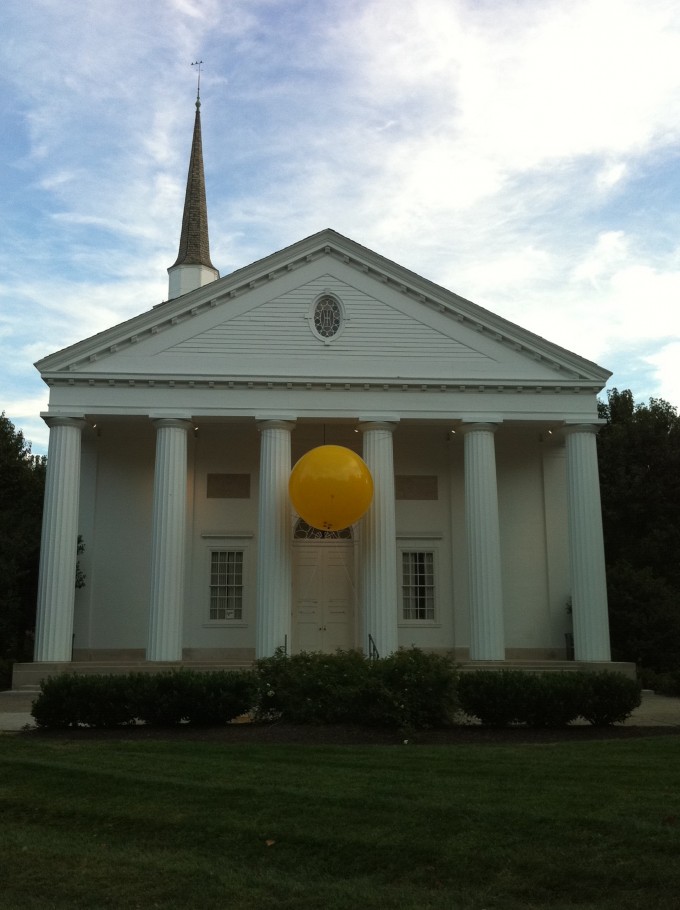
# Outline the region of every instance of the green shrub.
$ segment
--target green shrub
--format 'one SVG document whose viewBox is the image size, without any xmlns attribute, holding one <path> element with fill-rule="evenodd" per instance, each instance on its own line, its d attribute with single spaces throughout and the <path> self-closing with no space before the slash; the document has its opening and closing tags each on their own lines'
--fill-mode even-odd
<svg viewBox="0 0 680 910">
<path fill-rule="evenodd" d="M 593 672 L 588 671 L 532 673 L 513 670 L 485 670 L 463 673 L 459 681 L 458 692 L 462 711 L 489 726 L 506 726 L 510 724 L 526 724 L 537 727 L 563 726 L 580 716 L 597 727 L 624 721 L 640 703 L 640 684 L 619 673 L 609 671 Z"/>
<path fill-rule="evenodd" d="M 134 714 L 131 706 L 129 681 L 127 676 L 105 675 L 82 676 L 71 674 L 60 674 L 41 682 L 41 691 L 34 703 L 31 712 L 38 726 L 52 728 L 64 728 L 81 726 L 112 727 L 134 723 Z"/>
<path fill-rule="evenodd" d="M 368 663 L 360 651 L 338 651 L 333 654 L 306 652 L 286 657 L 280 649 L 273 657 L 258 660 L 256 664 L 258 680 L 258 718 L 263 719 L 275 717 L 289 723 L 306 724 L 363 723 L 362 717 L 367 713 L 365 702 L 370 698 L 368 690 Z"/>
<path fill-rule="evenodd" d="M 313 652 L 306 652 L 288 657 L 281 652 L 257 662 L 259 682 L 258 717 L 263 720 L 272 717 L 295 724 L 332 724 L 345 723 L 415 729 L 450 724 L 457 708 L 455 668 L 448 658 L 413 649 L 399 651 L 386 658 L 368 661 L 360 651 L 338 651 L 332 655 Z"/>
<path fill-rule="evenodd" d="M 580 715 L 583 702 L 583 674 L 576 672 L 549 672 L 537 674 L 527 674 L 522 684 L 526 686 L 525 699 L 522 711 L 518 719 L 532 727 L 562 727 L 567 725 Z"/>
<path fill-rule="evenodd" d="M 638 681 L 627 677 L 620 673 L 605 671 L 591 673 L 583 673 L 584 683 L 584 694 L 580 715 L 594 726 L 604 726 L 625 721 L 641 702 L 641 687 Z"/>
<path fill-rule="evenodd" d="M 458 682 L 458 695 L 461 709 L 469 716 L 478 718 L 482 724 L 501 727 L 521 722 L 526 712 L 527 688 L 529 674 L 520 671 L 506 670 L 481 670 L 462 673 Z"/>
<path fill-rule="evenodd" d="M 174 726 L 179 724 L 186 718 L 190 708 L 192 671 L 180 670 L 155 674 L 139 673 L 131 675 L 133 706 L 135 716 L 141 721 L 151 726 Z"/>
<path fill-rule="evenodd" d="M 373 661 L 368 664 L 370 684 L 368 703 L 369 714 L 366 721 L 379 726 L 416 729 L 435 728 L 452 725 L 458 708 L 457 685 L 458 678 L 455 666 L 449 657 L 425 652 L 416 648 L 402 649 L 383 659 Z"/>
<path fill-rule="evenodd" d="M 85 726 L 98 727 L 113 727 L 133 723 L 137 720 L 155 726 L 173 726 L 185 721 L 197 725 L 223 725 L 254 706 L 256 687 L 254 674 L 250 672 L 197 672 L 181 670 L 176 672 L 156 674 L 139 673 L 123 675 L 93 676 L 64 674 L 50 678 L 41 684 L 41 692 L 33 706 L 32 713 L 38 726 L 56 728 Z"/>
<path fill-rule="evenodd" d="M 194 674 L 188 685 L 188 707 L 185 717 L 190 724 L 198 726 L 220 726 L 228 723 L 237 717 L 250 711 L 255 705 L 257 688 L 255 674 L 250 671 L 217 671 L 208 673 Z"/>
<path fill-rule="evenodd" d="M 251 671 L 225 671 L 203 672 L 182 669 L 168 673 L 154 674 L 136 674 L 134 678 L 135 713 L 139 720 L 153 726 L 175 726 L 184 721 L 197 726 L 216 726 L 225 724 L 254 707 L 256 699 L 256 677 Z"/>
</svg>

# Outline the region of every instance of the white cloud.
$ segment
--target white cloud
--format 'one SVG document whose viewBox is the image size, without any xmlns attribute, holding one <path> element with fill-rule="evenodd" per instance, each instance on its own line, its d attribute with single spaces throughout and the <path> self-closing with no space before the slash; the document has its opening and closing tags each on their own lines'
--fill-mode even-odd
<svg viewBox="0 0 680 910">
<path fill-rule="evenodd" d="M 653 397 L 662 397 L 676 407 L 680 407 L 680 340 L 675 339 L 663 345 L 658 353 L 644 358 L 653 368 L 657 387 L 664 392 Z"/>
<path fill-rule="evenodd" d="M 151 0 L 137 5 L 121 0 L 84 7 L 73 0 L 43 0 L 0 8 L 1 59 L 8 83 L 3 100 L 19 128 L 4 136 L 9 166 L 0 177 L 0 211 L 6 236 L 0 253 L 2 377 L 37 388 L 31 360 L 151 307 L 167 294 L 166 269 L 176 255 L 193 113 L 194 75 L 189 62 L 204 58 L 202 116 L 213 260 L 223 274 L 326 226 L 332 227 L 529 329 L 623 373 L 621 388 L 644 376 L 646 387 L 672 400 L 680 292 L 680 225 L 671 212 L 677 192 L 649 194 L 671 150 L 680 143 L 680 8 L 669 0 L 547 0 L 543 3 L 476 0 L 357 0 L 284 3 L 279 0 Z M 39 61 L 29 76 L 17 60 Z"/>
</svg>

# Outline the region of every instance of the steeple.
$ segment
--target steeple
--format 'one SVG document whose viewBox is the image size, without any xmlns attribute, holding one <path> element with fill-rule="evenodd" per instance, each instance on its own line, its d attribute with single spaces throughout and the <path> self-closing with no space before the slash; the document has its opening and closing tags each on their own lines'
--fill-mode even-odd
<svg viewBox="0 0 680 910">
<path fill-rule="evenodd" d="M 196 105 L 196 111 L 181 230 L 178 255 L 174 264 L 168 269 L 169 277 L 169 289 L 168 298 L 173 299 L 219 278 L 219 272 L 213 265 L 210 258 L 206 196 L 202 148 L 200 110 L 200 73 Z"/>
</svg>

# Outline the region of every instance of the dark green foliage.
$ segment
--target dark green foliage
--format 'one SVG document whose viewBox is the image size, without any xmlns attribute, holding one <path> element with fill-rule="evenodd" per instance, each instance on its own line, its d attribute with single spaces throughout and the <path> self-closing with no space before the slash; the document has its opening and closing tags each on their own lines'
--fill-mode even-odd
<svg viewBox="0 0 680 910">
<path fill-rule="evenodd" d="M 627 678 L 622 674 L 604 671 L 600 672 L 583 674 L 584 695 L 580 715 L 594 726 L 604 726 L 625 721 L 641 701 L 641 687 L 638 681 Z"/>
<path fill-rule="evenodd" d="M 652 689 L 655 693 L 673 697 L 680 697 L 680 670 L 663 673 L 655 673 L 654 671 L 644 670 L 641 674 L 641 681 L 644 688 Z"/>
<path fill-rule="evenodd" d="M 253 708 L 256 688 L 254 674 L 247 672 L 193 672 L 184 670 L 175 673 L 84 676 L 65 674 L 50 678 L 42 683 L 41 692 L 33 706 L 32 713 L 38 725 L 51 728 L 86 726 L 99 727 L 113 727 L 132 723 L 136 720 L 156 726 L 174 726 L 184 721 L 197 725 L 222 725 Z"/>
<path fill-rule="evenodd" d="M 680 485 L 680 417 L 674 407 L 662 399 L 650 399 L 648 405 L 635 404 L 631 391 L 612 389 L 606 403 L 600 403 L 599 414 L 608 421 L 598 435 L 598 451 L 608 585 L 612 654 L 615 659 L 635 661 L 641 666 L 661 673 L 680 667 Z"/>
<path fill-rule="evenodd" d="M 490 726 L 506 726 L 512 724 L 525 724 L 536 727 L 563 727 L 580 716 L 597 727 L 624 721 L 640 703 L 641 688 L 639 683 L 620 674 L 607 671 L 593 672 L 589 671 L 532 673 L 512 670 L 464 672 L 459 679 L 458 692 L 461 708 L 467 714 Z"/>
<path fill-rule="evenodd" d="M 389 657 L 369 662 L 369 669 L 372 682 L 371 715 L 369 720 L 376 725 L 409 729 L 437 728 L 449 725 L 453 722 L 458 707 L 457 688 L 457 672 L 455 666 L 450 658 L 426 652 L 416 648 L 398 650 Z"/>
<path fill-rule="evenodd" d="M 187 722 L 196 726 L 221 726 L 254 708 L 257 689 L 255 674 L 248 671 L 217 671 L 208 673 L 192 673 L 188 685 L 189 705 L 186 715 Z"/>
<path fill-rule="evenodd" d="M 650 668 L 657 672 L 668 672 L 680 666 L 680 592 L 670 582 L 659 576 L 650 567 L 635 567 L 627 562 L 620 561 L 608 566 L 608 596 L 610 607 L 611 643 L 613 660 L 633 660 L 639 667 Z"/>
<path fill-rule="evenodd" d="M 338 651 L 334 654 L 303 653 L 287 657 L 281 651 L 273 657 L 256 662 L 260 682 L 259 715 L 264 719 L 273 716 L 289 723 L 302 724 L 336 724 L 341 723 L 419 729 L 451 723 L 456 709 L 456 670 L 450 659 L 415 649 L 399 651 L 387 658 L 369 661 L 359 651 Z"/>
<path fill-rule="evenodd" d="M 259 683 L 258 713 L 262 720 L 274 715 L 287 722 L 299 724 L 324 724 L 362 722 L 359 718 L 367 714 L 366 702 L 370 700 L 368 677 L 369 664 L 360 651 L 339 651 L 334 654 L 308 652 L 287 656 L 280 649 L 273 657 L 258 660 L 256 665 Z"/>
<path fill-rule="evenodd" d="M 584 678 L 587 674 L 568 672 L 551 672 L 539 674 L 531 674 L 527 681 L 526 698 L 524 709 L 524 722 L 532 727 L 562 727 L 567 725 L 578 717 L 582 712 L 584 693 Z"/>
<path fill-rule="evenodd" d="M 190 709 L 190 692 L 192 673 L 188 670 L 168 673 L 150 674 L 141 673 L 130 676 L 134 714 L 142 722 L 155 726 L 177 726 L 187 715 Z"/>
<path fill-rule="evenodd" d="M 0 658 L 0 691 L 2 690 L 11 688 L 12 682 L 12 673 L 14 661 L 13 660 Z"/>
<path fill-rule="evenodd" d="M 46 458 L 32 456 L 30 445 L 3 412 L 0 416 L 0 576 L 2 583 L 0 590 L 0 658 L 19 660 L 31 659 L 32 654 L 45 474 Z"/>
<path fill-rule="evenodd" d="M 480 720 L 483 724 L 493 726 L 504 726 L 520 722 L 524 714 L 527 695 L 527 681 L 530 674 L 509 670 L 481 670 L 462 673 L 458 683 L 458 696 L 461 708 L 465 713 Z"/>
<path fill-rule="evenodd" d="M 124 676 L 104 675 L 80 676 L 72 674 L 61 674 L 42 681 L 40 694 L 34 704 L 31 712 L 38 726 L 53 728 L 76 727 L 80 725 L 98 727 L 113 727 L 132 723 L 135 717 L 131 710 L 129 678 Z"/>
</svg>

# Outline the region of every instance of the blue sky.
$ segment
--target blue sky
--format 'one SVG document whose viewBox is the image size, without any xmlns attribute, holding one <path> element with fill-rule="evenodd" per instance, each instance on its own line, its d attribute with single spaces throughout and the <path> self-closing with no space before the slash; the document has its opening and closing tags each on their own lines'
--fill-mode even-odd
<svg viewBox="0 0 680 910">
<path fill-rule="evenodd" d="M 328 226 L 498 314 L 614 371 L 610 385 L 632 389 L 638 401 L 656 395 L 680 406 L 680 4 L 663 0 L 315 0 L 5 0 L 0 7 L 0 156 L 0 407 L 40 452 L 46 451 L 47 431 L 39 416 L 48 398 L 33 361 L 152 307 L 167 296 L 167 268 L 176 257 L 194 110 L 195 75 L 190 62 L 202 59 L 202 118 L 212 260 L 223 275 Z"/>
</svg>

